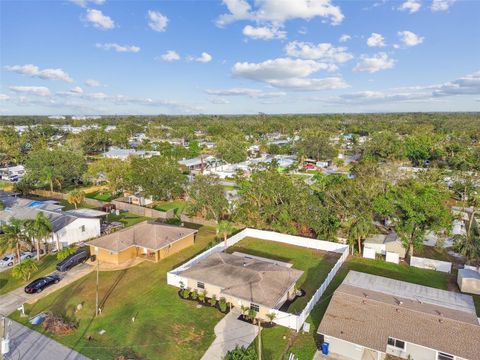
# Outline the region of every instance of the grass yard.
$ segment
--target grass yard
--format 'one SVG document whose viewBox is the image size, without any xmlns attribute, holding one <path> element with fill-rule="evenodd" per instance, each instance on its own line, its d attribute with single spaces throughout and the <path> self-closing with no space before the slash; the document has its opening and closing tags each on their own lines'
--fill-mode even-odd
<svg viewBox="0 0 480 360">
<path fill-rule="evenodd" d="M 118 194 L 112 194 L 112 193 L 108 191 L 104 191 L 100 190 L 101 191 L 90 192 L 92 193 L 86 193 L 85 197 L 101 201 L 109 202 L 118 197 Z"/>
<path fill-rule="evenodd" d="M 41 257 L 40 262 L 36 265 L 38 266 L 38 270 L 32 273 L 30 280 L 26 281 L 22 279 L 17 279 L 12 276 L 12 267 L 7 270 L 0 272 L 0 295 L 7 293 L 20 287 L 24 286 L 36 278 L 46 275 L 54 271 L 57 263 L 56 255 L 48 255 Z"/>
<path fill-rule="evenodd" d="M 293 264 L 293 268 L 304 271 L 304 273 L 297 283 L 297 287 L 306 291 L 306 296 L 296 299 L 288 308 L 288 312 L 293 313 L 297 313 L 301 312 L 310 299 L 323 282 L 327 275 L 338 259 L 340 255 L 312 249 L 271 241 L 262 240 L 253 238 L 245 238 L 227 250 L 230 254 L 236 251 L 249 254 L 291 263 Z"/>
<path fill-rule="evenodd" d="M 186 200 L 181 199 L 177 199 L 179 200 L 169 201 L 165 201 L 155 204 L 154 209 L 159 211 L 163 211 L 165 212 L 172 209 L 174 210 L 176 215 L 178 215 L 182 214 L 187 204 Z"/>
<path fill-rule="evenodd" d="M 197 303 L 180 299 L 175 288 L 166 284 L 166 273 L 174 267 L 201 252 L 215 238 L 215 228 L 201 227 L 195 245 L 169 257 L 156 264 L 147 261 L 127 270 L 100 273 L 100 301 L 103 312 L 98 318 L 93 317 L 95 305 L 95 273 L 92 273 L 68 286 L 53 293 L 26 308 L 30 316 L 46 311 L 62 314 L 78 324 L 78 329 L 72 334 L 61 336 L 54 336 L 47 334 L 63 344 L 80 352 L 93 359 L 114 359 L 122 355 L 126 358 L 145 359 L 200 359 L 214 338 L 214 326 L 224 315 L 217 310 L 209 307 L 196 308 Z M 12 317 L 26 325 L 31 326 L 27 320 L 15 313 Z M 82 310 L 75 311 L 78 304 L 83 304 Z M 102 335 L 98 334 L 101 329 L 107 331 Z"/>
<path fill-rule="evenodd" d="M 448 249 L 429 246 L 424 246 L 420 249 L 416 249 L 414 252 L 414 256 L 427 258 L 442 261 L 446 261 L 454 263 L 462 263 L 461 259 L 455 257 L 449 254 L 448 253 Z"/>
<path fill-rule="evenodd" d="M 120 212 L 120 215 L 108 214 L 106 218 L 110 221 L 118 221 L 124 224 L 124 227 L 128 227 L 147 220 L 152 220 L 152 219 L 148 217 L 142 216 L 127 212 Z"/>
<path fill-rule="evenodd" d="M 405 264 L 398 264 L 387 263 L 382 260 L 373 260 L 354 257 L 350 257 L 342 266 L 326 290 L 323 296 L 314 308 L 307 321 L 311 324 L 311 330 L 309 334 L 297 333 L 286 328 L 277 326 L 269 329 L 262 330 L 262 353 L 265 359 L 278 360 L 288 358 L 288 354 L 292 352 L 297 356 L 299 360 L 311 360 L 317 349 L 315 338 L 316 331 L 328 306 L 332 294 L 341 283 L 346 276 L 349 270 L 354 270 L 418 284 L 443 289 L 447 289 L 450 276 L 449 274 L 411 267 Z M 477 314 L 480 310 L 477 304 Z"/>
</svg>

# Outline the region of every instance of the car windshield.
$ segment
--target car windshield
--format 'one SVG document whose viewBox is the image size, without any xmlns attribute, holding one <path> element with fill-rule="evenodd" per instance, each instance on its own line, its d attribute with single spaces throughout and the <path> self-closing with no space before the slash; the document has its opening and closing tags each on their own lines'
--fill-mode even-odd
<svg viewBox="0 0 480 360">
<path fill-rule="evenodd" d="M 3 258 L 2 261 L 8 261 L 10 258 L 7 256 Z"/>
</svg>

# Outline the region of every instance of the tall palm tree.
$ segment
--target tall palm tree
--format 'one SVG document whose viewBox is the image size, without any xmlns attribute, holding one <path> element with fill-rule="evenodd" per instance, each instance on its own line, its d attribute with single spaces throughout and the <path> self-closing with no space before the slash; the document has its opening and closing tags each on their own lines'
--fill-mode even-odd
<svg viewBox="0 0 480 360">
<path fill-rule="evenodd" d="M 466 231 L 465 235 L 454 235 L 454 243 L 453 247 L 455 251 L 464 256 L 469 261 L 473 260 L 476 266 L 480 266 L 480 229 L 478 224 L 473 216 L 467 223 Z"/>
<path fill-rule="evenodd" d="M 359 217 L 351 223 L 348 232 L 348 238 L 353 241 L 357 240 L 358 248 L 360 256 L 362 255 L 362 242 L 370 235 L 373 230 L 373 226 L 371 220 L 365 217 Z"/>
<path fill-rule="evenodd" d="M 34 237 L 36 242 L 37 260 L 41 259 L 40 258 L 40 242 L 45 240 L 50 237 L 53 231 L 53 226 L 50 220 L 45 216 L 43 212 L 39 212 L 34 220 L 32 225 Z M 59 251 L 59 243 L 57 237 L 56 241 L 57 248 Z"/>
<path fill-rule="evenodd" d="M 217 234 L 218 234 L 224 238 L 224 249 L 228 248 L 227 247 L 227 239 L 228 237 L 235 229 L 232 223 L 228 221 L 220 221 L 217 226 Z"/>
<path fill-rule="evenodd" d="M 1 244 L 1 248 L 6 249 L 15 249 L 17 257 L 17 261 L 20 262 L 20 252 L 22 244 L 25 242 L 24 225 L 24 221 L 15 218 L 11 218 L 8 223 L 3 225 L 2 229 L 4 233 L 2 237 L 0 237 Z"/>
</svg>

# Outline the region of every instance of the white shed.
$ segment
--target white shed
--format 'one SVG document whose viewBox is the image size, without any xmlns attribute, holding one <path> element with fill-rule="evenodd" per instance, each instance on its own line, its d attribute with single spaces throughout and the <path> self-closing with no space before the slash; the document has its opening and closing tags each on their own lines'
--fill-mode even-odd
<svg viewBox="0 0 480 360">
<path fill-rule="evenodd" d="M 480 272 L 475 270 L 469 269 L 459 269 L 457 277 L 457 283 L 462 293 L 463 292 L 473 294 L 480 295 Z"/>
</svg>

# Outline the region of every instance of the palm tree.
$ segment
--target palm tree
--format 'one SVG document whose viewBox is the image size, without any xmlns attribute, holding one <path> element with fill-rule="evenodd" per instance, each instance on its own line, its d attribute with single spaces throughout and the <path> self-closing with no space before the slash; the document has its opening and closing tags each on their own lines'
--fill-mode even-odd
<svg viewBox="0 0 480 360">
<path fill-rule="evenodd" d="M 21 247 L 25 240 L 24 227 L 24 221 L 15 218 L 11 218 L 8 223 L 3 225 L 2 228 L 4 235 L 0 238 L 1 244 L 1 248 L 6 249 L 15 249 L 17 257 L 17 261 L 20 262 L 20 251 Z"/>
<path fill-rule="evenodd" d="M 67 201 L 75 206 L 75 209 L 77 209 L 77 206 L 81 204 L 84 201 L 85 197 L 85 192 L 82 191 L 78 189 L 74 189 L 67 194 Z"/>
<path fill-rule="evenodd" d="M 473 260 L 476 266 L 478 266 L 480 262 L 480 229 L 478 224 L 473 216 L 468 222 L 466 231 L 465 235 L 454 235 L 454 243 L 453 247 L 455 251 L 462 255 L 466 257 L 467 261 Z"/>
<path fill-rule="evenodd" d="M 35 240 L 36 244 L 37 260 L 41 259 L 40 258 L 40 242 L 45 240 L 51 236 L 53 230 L 53 226 L 50 220 L 45 216 L 43 212 L 39 212 L 36 217 L 33 221 L 32 227 Z M 57 249 L 59 249 L 59 245 L 58 238 L 56 238 L 57 245 Z"/>
<path fill-rule="evenodd" d="M 228 221 L 220 221 L 217 226 L 217 234 L 218 234 L 224 238 L 224 247 L 226 250 L 227 246 L 227 241 L 228 235 L 230 235 L 235 229 L 232 223 Z"/>
<path fill-rule="evenodd" d="M 28 259 L 16 266 L 12 269 L 12 276 L 16 278 L 21 278 L 25 281 L 27 281 L 30 279 L 32 272 L 33 272 L 39 269 L 36 263 L 30 259 Z"/>
<path fill-rule="evenodd" d="M 360 217 L 353 221 L 350 225 L 348 232 L 348 238 L 352 241 L 356 240 L 358 245 L 359 254 L 362 255 L 362 242 L 372 233 L 373 227 L 371 220 L 370 220 L 365 217 Z"/>
</svg>

